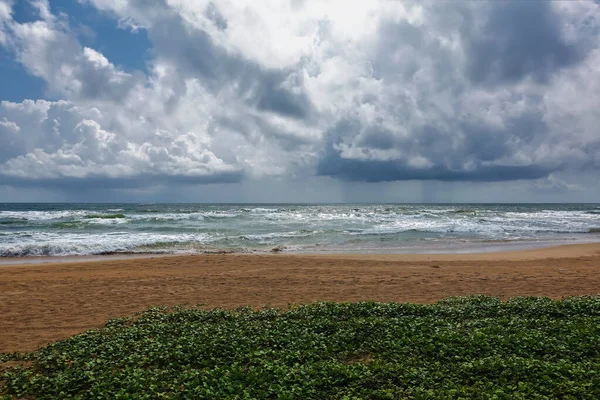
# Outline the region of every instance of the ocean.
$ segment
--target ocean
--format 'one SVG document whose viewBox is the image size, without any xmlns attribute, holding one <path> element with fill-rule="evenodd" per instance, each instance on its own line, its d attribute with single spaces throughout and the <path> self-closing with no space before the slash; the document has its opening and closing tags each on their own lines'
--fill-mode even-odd
<svg viewBox="0 0 600 400">
<path fill-rule="evenodd" d="M 572 243 L 600 242 L 600 205 L 596 204 L 313 204 L 94 204 L 0 203 L 0 257 L 129 254 L 188 254 L 222 252 L 290 252 L 311 253 L 315 252 L 406 253 L 463 253 L 518 249 Z"/>
</svg>

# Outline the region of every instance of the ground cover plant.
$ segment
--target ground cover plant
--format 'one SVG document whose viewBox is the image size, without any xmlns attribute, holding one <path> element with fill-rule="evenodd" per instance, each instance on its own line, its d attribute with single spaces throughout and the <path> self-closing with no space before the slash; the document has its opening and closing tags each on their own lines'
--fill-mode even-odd
<svg viewBox="0 0 600 400">
<path fill-rule="evenodd" d="M 555 300 L 544 298 L 514 298 L 503 302 L 494 297 L 477 296 L 448 299 L 432 305 L 373 303 L 319 303 L 291 308 L 285 311 L 242 308 L 235 310 L 170 309 L 156 308 L 145 311 L 136 320 L 116 319 L 109 321 L 103 329 L 93 330 L 46 347 L 30 354 L 0 354 L 0 363 L 11 363 L 0 379 L 0 393 L 7 398 L 20 397 L 44 399 L 67 398 L 189 398 L 370 399 L 456 399 L 460 398 L 503 399 L 600 399 L 600 297 L 577 297 Z"/>
</svg>

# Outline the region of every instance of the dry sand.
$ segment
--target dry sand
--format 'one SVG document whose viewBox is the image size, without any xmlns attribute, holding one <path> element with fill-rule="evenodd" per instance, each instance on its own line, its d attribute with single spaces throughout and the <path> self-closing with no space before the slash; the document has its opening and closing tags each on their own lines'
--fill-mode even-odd
<svg viewBox="0 0 600 400">
<path fill-rule="evenodd" d="M 11 265 L 0 266 L 0 352 L 30 351 L 46 344 L 92 328 L 99 327 L 110 318 L 131 315 L 152 306 L 165 305 L 196 305 L 201 303 L 209 307 L 236 307 L 241 305 L 286 307 L 292 303 L 307 303 L 321 300 L 336 301 L 361 301 L 365 300 L 430 303 L 449 296 L 484 294 L 505 298 L 515 296 L 545 296 L 556 298 L 573 295 L 600 295 L 600 244 L 587 244 L 514 252 L 474 254 L 426 255 L 284 255 L 207 255 L 88 261 L 84 262 Z"/>
</svg>

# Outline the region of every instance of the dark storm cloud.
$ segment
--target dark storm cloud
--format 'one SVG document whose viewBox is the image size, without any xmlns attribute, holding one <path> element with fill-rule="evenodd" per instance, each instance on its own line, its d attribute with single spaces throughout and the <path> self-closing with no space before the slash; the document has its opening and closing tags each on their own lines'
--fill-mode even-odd
<svg viewBox="0 0 600 400">
<path fill-rule="evenodd" d="M 59 178 L 28 178 L 3 175 L 0 174 L 0 181 L 4 185 L 21 188 L 33 188 L 56 189 L 71 191 L 76 191 L 92 189 L 132 189 L 164 185 L 191 184 L 234 183 L 244 180 L 244 175 L 243 171 L 233 171 L 235 172 L 218 173 L 214 173 L 210 175 L 202 176 L 171 175 L 159 174 L 140 174 L 133 177 L 120 177 L 114 178 L 103 176 L 89 175 L 84 178 L 66 177 L 62 176 Z"/>
<path fill-rule="evenodd" d="M 537 179 L 547 176 L 552 170 L 533 165 L 529 166 L 484 166 L 480 165 L 472 171 L 462 170 L 452 170 L 442 166 L 437 166 L 419 169 L 408 166 L 398 161 L 383 161 L 371 160 L 367 161 L 352 159 L 343 159 L 339 153 L 318 164 L 318 175 L 334 176 L 341 179 L 349 181 L 379 182 L 392 181 L 423 180 L 456 181 L 486 182 L 528 179 Z"/>
<path fill-rule="evenodd" d="M 344 120 L 327 133 L 327 143 L 325 152 L 317 166 L 317 175 L 337 177 L 344 180 L 373 182 L 411 180 L 468 181 L 504 181 L 524 179 L 535 179 L 546 176 L 555 170 L 558 166 L 532 162 L 526 165 L 503 165 L 502 160 L 509 159 L 514 154 L 523 149 L 532 148 L 540 141 L 546 127 L 539 115 L 531 114 L 509 120 L 506 129 L 493 128 L 480 124 L 465 122 L 456 123 L 451 131 L 445 131 L 433 126 L 415 127 L 410 136 L 401 136 L 392 131 L 378 127 L 364 126 L 357 120 Z M 405 156 L 382 160 L 371 154 L 375 150 L 398 150 Z M 340 149 L 342 144 L 349 144 L 361 150 L 361 157 L 345 157 Z M 430 164 L 422 166 L 411 164 L 406 160 L 413 157 L 425 158 Z"/>
<path fill-rule="evenodd" d="M 547 82 L 554 72 L 577 63 L 583 59 L 584 49 L 580 44 L 571 44 L 566 42 L 561 33 L 561 22 L 550 1 L 497 1 L 489 2 L 490 7 L 481 31 L 469 26 L 466 30 L 468 66 L 468 76 L 473 82 L 483 84 L 498 84 L 515 82 L 529 76 L 538 82 Z"/>
<path fill-rule="evenodd" d="M 535 92 L 520 92 L 511 85 L 530 77 L 542 93 L 549 87 L 551 77 L 569 68 L 576 68 L 598 44 L 586 37 L 568 41 L 564 37 L 564 22 L 551 3 L 542 1 L 493 1 L 495 2 L 441 4 L 428 10 L 429 25 L 390 21 L 382 23 L 377 31 L 379 39 L 370 59 L 374 78 L 383 81 L 385 97 L 362 102 L 356 109 L 366 106 L 375 108 L 377 117 L 344 119 L 325 132 L 324 148 L 317 166 L 317 174 L 349 180 L 370 182 L 412 180 L 469 181 L 504 181 L 542 178 L 571 164 L 587 168 L 594 163 L 589 148 L 562 138 L 547 124 L 548 115 L 543 96 Z M 437 32 L 462 46 L 453 46 L 438 38 Z M 567 155 L 569 147 L 582 156 Z"/>
<path fill-rule="evenodd" d="M 311 110 L 311 102 L 305 94 L 296 94 L 280 86 L 286 78 L 286 73 L 272 71 L 266 73 L 262 72 L 256 75 L 261 83 L 256 88 L 251 96 L 258 109 L 269 111 L 295 118 L 308 118 Z M 253 80 L 249 77 L 248 82 Z"/>
<path fill-rule="evenodd" d="M 254 144 L 259 145 L 263 138 L 267 137 L 277 142 L 281 148 L 285 151 L 293 152 L 301 147 L 313 144 L 315 139 L 308 138 L 298 135 L 293 132 L 281 127 L 277 127 L 273 126 L 263 119 L 255 116 L 240 116 L 230 117 L 224 116 L 217 119 L 210 124 L 210 129 L 225 128 L 240 134 L 249 142 Z"/>
<path fill-rule="evenodd" d="M 457 132 L 464 132 L 465 139 L 461 142 L 460 152 L 452 155 L 458 159 L 468 157 L 484 162 L 493 161 L 504 157 L 508 157 L 522 149 L 534 150 L 543 140 L 548 129 L 543 120 L 543 115 L 537 112 L 532 112 L 506 120 L 506 125 L 503 129 L 490 127 L 483 124 L 468 121 L 457 124 Z M 430 142 L 425 144 L 424 149 L 434 145 L 438 138 L 430 136 Z"/>
</svg>

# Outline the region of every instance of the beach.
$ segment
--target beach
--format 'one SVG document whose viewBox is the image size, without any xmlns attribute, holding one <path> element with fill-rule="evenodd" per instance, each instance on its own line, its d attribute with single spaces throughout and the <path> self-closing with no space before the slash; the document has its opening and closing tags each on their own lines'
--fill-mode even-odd
<svg viewBox="0 0 600 400">
<path fill-rule="evenodd" d="M 467 254 L 241 254 L 185 255 L 180 256 L 107 259 L 100 258 L 53 263 L 51 258 L 46 258 L 44 263 L 28 263 L 27 257 L 22 259 L 23 264 L 0 265 L 0 327 L 0 352 L 31 351 L 44 345 L 102 325 L 110 318 L 130 316 L 149 307 L 174 305 L 233 308 L 248 305 L 256 308 L 269 307 L 286 308 L 290 305 L 324 301 L 356 302 L 365 301 L 430 303 L 447 297 L 483 294 L 505 298 L 517 296 L 544 296 L 555 298 L 567 296 L 600 294 L 600 244 L 579 244 L 521 251 Z"/>
</svg>

